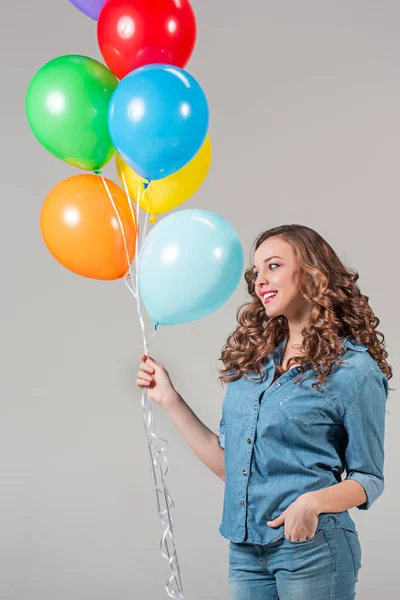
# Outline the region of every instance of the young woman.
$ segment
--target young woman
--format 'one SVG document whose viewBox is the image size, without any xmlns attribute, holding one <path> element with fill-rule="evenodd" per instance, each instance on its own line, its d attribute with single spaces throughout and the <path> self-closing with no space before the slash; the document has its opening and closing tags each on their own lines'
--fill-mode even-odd
<svg viewBox="0 0 400 600">
<path fill-rule="evenodd" d="M 218 437 L 201 422 L 175 389 L 164 366 L 143 354 L 136 384 L 149 387 L 150 397 L 165 408 L 193 450 L 206 465 L 226 483 L 220 533 L 229 540 L 229 600 L 349 600 L 355 598 L 355 588 L 361 563 L 361 546 L 357 529 L 347 510 L 353 507 L 367 511 L 382 493 L 384 485 L 384 443 L 386 404 L 392 370 L 388 363 L 383 334 L 376 329 L 379 321 L 357 284 L 358 274 L 344 265 L 331 247 L 316 231 L 302 225 L 285 225 L 263 232 L 255 241 L 254 264 L 246 270 L 245 277 L 251 300 L 237 310 L 237 329 L 228 337 L 221 356 L 225 368 L 220 371 L 220 380 L 227 384 Z"/>
</svg>

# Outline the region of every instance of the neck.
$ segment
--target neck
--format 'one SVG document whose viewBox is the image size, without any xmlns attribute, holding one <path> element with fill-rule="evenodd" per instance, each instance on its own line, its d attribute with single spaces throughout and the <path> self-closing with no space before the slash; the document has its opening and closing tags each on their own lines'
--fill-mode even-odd
<svg viewBox="0 0 400 600">
<path fill-rule="evenodd" d="M 296 346 L 301 346 L 303 341 L 303 331 L 309 322 L 312 307 L 310 303 L 307 303 L 307 305 L 299 307 L 294 313 L 294 314 L 287 318 L 289 332 L 288 334 L 287 347 L 295 345 Z"/>
</svg>

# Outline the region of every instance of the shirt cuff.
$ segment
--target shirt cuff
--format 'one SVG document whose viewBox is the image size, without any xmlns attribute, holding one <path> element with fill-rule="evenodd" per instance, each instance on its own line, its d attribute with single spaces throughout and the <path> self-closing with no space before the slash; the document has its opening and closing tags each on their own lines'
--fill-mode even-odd
<svg viewBox="0 0 400 600">
<path fill-rule="evenodd" d="M 384 488 L 384 484 L 383 480 L 371 475 L 370 475 L 356 471 L 352 471 L 347 475 L 346 479 L 351 479 L 357 481 L 361 484 L 365 491 L 367 497 L 367 501 L 362 504 L 357 506 L 358 509 L 363 510 L 367 510 L 371 507 L 373 503 L 382 493 Z"/>
<path fill-rule="evenodd" d="M 225 448 L 225 433 L 221 432 L 220 433 L 218 439 L 219 440 L 219 444 L 221 448 Z"/>
</svg>

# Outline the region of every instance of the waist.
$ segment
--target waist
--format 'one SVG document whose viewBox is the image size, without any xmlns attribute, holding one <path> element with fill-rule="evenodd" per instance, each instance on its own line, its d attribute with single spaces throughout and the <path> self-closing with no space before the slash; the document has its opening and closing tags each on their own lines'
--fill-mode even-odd
<svg viewBox="0 0 400 600">
<path fill-rule="evenodd" d="M 261 522 L 254 521 L 251 517 L 247 521 L 248 529 L 245 525 L 245 519 L 235 520 L 229 520 L 224 516 L 220 525 L 219 531 L 222 536 L 234 542 L 240 542 L 258 544 L 264 545 L 278 540 L 285 536 L 284 524 L 278 527 L 271 527 L 267 526 L 263 518 Z M 321 513 L 318 517 L 317 530 L 333 528 L 344 528 L 358 533 L 355 524 L 348 511 L 337 513 Z"/>
</svg>

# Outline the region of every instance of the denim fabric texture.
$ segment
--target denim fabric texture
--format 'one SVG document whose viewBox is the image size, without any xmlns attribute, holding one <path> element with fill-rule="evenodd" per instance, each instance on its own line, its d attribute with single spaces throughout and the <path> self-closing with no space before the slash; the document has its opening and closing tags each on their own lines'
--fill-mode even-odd
<svg viewBox="0 0 400 600">
<path fill-rule="evenodd" d="M 262 381 L 257 381 L 257 373 L 228 383 L 222 406 L 218 444 L 225 449 L 225 487 L 222 519 L 219 530 L 222 536 L 234 542 L 246 542 L 263 545 L 284 537 L 284 524 L 278 527 L 269 527 L 266 522 L 276 518 L 302 494 L 328 487 L 342 481 L 342 473 L 346 470 L 346 478 L 358 481 L 365 490 L 367 501 L 356 508 L 367 511 L 384 490 L 384 453 L 385 411 L 389 388 L 389 381 L 367 350 L 367 346 L 356 342 L 350 335 L 341 339 L 345 352 L 340 364 L 334 365 L 321 392 L 313 388 L 316 372 L 307 365 L 303 374 L 298 366 L 293 367 L 273 382 L 276 363 L 280 365 L 286 343 L 286 337 L 281 340 L 263 364 L 266 372 Z M 318 518 L 318 529 L 342 527 L 357 533 L 356 525 L 347 511 L 336 513 L 321 513 Z M 295 383 L 301 378 L 300 386 Z"/>
<path fill-rule="evenodd" d="M 228 600 L 234 600 L 318 600 L 353 600 L 356 596 L 356 585 L 362 562 L 362 552 L 358 534 L 343 527 L 318 529 L 313 537 L 303 541 L 292 541 L 285 538 L 263 545 L 229 542 L 229 567 Z"/>
</svg>

